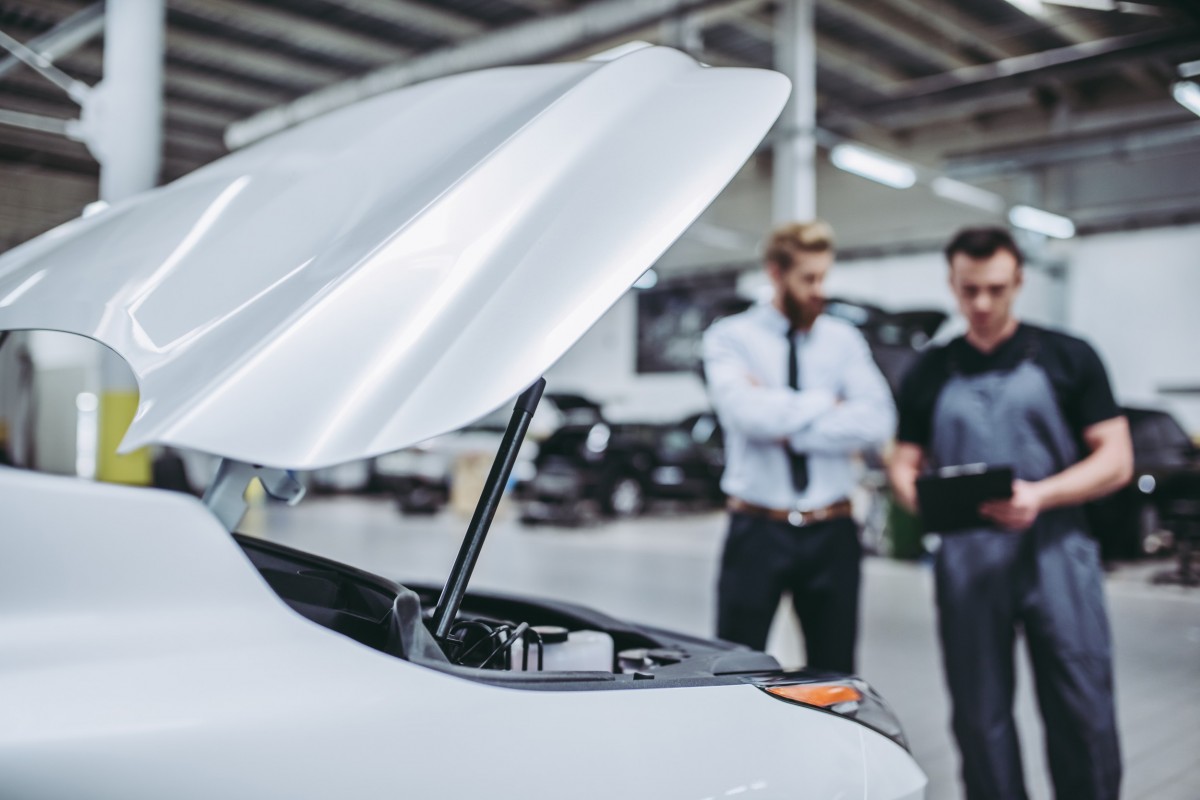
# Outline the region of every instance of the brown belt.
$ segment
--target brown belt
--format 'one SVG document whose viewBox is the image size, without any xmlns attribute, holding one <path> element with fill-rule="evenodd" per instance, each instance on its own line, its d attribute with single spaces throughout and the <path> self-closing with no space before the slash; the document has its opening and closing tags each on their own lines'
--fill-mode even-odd
<svg viewBox="0 0 1200 800">
<path fill-rule="evenodd" d="M 726 504 L 729 511 L 791 524 L 796 527 L 803 527 L 812 523 L 852 517 L 852 505 L 848 499 L 843 499 L 825 507 L 806 511 L 770 508 L 750 503 L 732 496 Z"/>
</svg>

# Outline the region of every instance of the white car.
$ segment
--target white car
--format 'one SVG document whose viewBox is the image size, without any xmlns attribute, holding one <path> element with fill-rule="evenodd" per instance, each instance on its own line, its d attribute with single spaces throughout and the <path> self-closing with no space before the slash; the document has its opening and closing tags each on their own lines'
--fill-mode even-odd
<svg viewBox="0 0 1200 800">
<path fill-rule="evenodd" d="M 772 657 L 741 647 L 633 625 L 564 604 L 466 593 L 467 580 L 543 383 L 538 379 L 689 225 L 752 152 L 787 99 L 787 80 L 767 71 L 704 67 L 668 48 L 646 48 L 613 60 L 497 69 L 437 80 L 360 102 L 222 159 L 171 184 L 69 223 L 0 257 L 0 329 L 57 329 L 96 338 L 125 359 L 139 381 L 140 406 L 121 447 L 155 444 L 210 452 L 223 460 L 205 498 L 2 469 L 0 481 L 0 798 L 317 798 L 371 796 L 476 798 L 921 798 L 925 783 L 887 706 L 857 677 L 782 671 Z M 392 452 L 475 420 L 520 394 L 501 451 L 446 587 L 406 587 L 296 550 L 230 534 L 244 512 L 243 489 L 256 476 L 273 495 L 295 501 L 303 492 L 295 473 Z"/>
</svg>

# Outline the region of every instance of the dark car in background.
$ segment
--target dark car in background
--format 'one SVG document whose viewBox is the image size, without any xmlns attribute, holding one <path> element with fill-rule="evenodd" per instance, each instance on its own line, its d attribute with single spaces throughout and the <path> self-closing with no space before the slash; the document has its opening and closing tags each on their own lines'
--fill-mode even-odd
<svg viewBox="0 0 1200 800">
<path fill-rule="evenodd" d="M 938 310 L 917 310 L 890 312 L 872 304 L 832 297 L 826 304 L 826 313 L 854 324 L 864 336 L 876 362 L 894 394 L 898 392 L 901 380 L 919 356 L 922 348 L 930 341 L 949 317 L 945 312 Z"/>
<path fill-rule="evenodd" d="M 509 420 L 509 409 L 503 408 L 459 430 L 436 437 L 404 450 L 379 456 L 374 461 L 373 470 L 376 483 L 395 496 L 398 509 L 405 514 L 429 514 L 437 512 L 449 502 L 455 475 L 463 459 L 483 455 L 488 465 L 498 448 Z M 515 475 L 528 471 L 530 462 L 538 450 L 538 442 L 564 426 L 592 425 L 602 420 L 600 405 L 587 397 L 571 392 L 546 392 L 542 398 L 517 461 Z"/>
<path fill-rule="evenodd" d="M 1200 474 L 1200 451 L 1174 417 L 1166 411 L 1144 408 L 1127 407 L 1122 409 L 1129 420 L 1134 452 L 1134 477 L 1130 483 L 1113 494 L 1089 504 L 1086 509 L 1090 526 L 1101 547 L 1104 560 L 1122 560 L 1157 554 L 1172 548 L 1174 536 L 1168 520 L 1162 519 L 1160 504 L 1174 500 L 1168 494 L 1188 476 Z"/>
<path fill-rule="evenodd" d="M 603 516 L 628 517 L 642 513 L 653 500 L 672 500 L 710 508 L 724 502 L 719 483 L 724 464 L 722 435 L 713 413 L 693 414 L 676 423 L 600 423 L 564 426 L 541 443 L 532 474 L 515 487 L 523 521 L 577 523 Z"/>
</svg>

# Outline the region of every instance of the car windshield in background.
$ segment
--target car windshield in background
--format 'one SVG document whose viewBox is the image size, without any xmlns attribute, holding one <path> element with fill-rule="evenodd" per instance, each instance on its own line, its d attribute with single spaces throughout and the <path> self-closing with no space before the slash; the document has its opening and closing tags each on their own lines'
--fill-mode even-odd
<svg viewBox="0 0 1200 800">
<path fill-rule="evenodd" d="M 1178 422 L 1168 413 L 1154 409 L 1126 408 L 1125 412 L 1130 424 L 1134 447 L 1135 462 L 1140 464 L 1162 466 L 1183 466 L 1191 462 L 1195 446 Z"/>
</svg>

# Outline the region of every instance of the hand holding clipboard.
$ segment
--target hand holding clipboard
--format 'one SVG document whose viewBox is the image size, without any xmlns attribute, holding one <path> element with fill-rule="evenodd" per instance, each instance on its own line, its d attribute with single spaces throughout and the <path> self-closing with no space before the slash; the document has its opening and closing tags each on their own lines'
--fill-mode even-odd
<svg viewBox="0 0 1200 800">
<path fill-rule="evenodd" d="M 1010 466 L 991 466 L 981 463 L 941 468 L 932 475 L 923 476 L 917 479 L 916 486 L 921 519 L 926 532 L 946 533 L 997 526 L 998 522 L 993 516 L 982 514 L 981 507 L 993 501 L 1013 498 L 1014 473 Z M 991 505 L 990 511 L 998 510 L 997 506 Z"/>
</svg>

